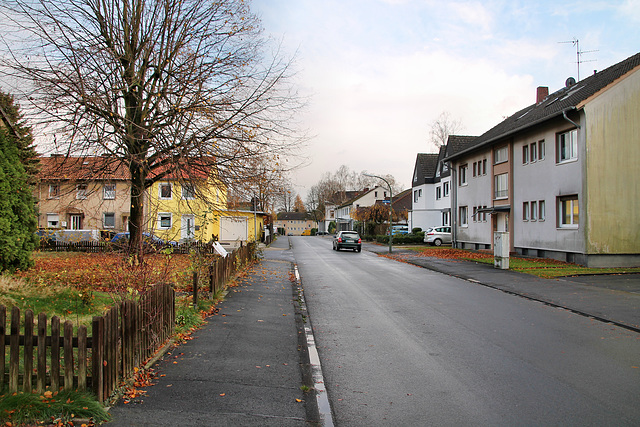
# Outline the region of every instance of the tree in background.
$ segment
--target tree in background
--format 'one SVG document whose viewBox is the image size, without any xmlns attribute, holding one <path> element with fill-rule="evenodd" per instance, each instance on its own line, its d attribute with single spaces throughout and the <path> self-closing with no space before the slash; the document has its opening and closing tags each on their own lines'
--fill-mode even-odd
<svg viewBox="0 0 640 427">
<path fill-rule="evenodd" d="M 446 145 L 448 140 L 449 135 L 453 135 L 458 133 L 464 128 L 461 121 L 458 119 L 454 119 L 449 112 L 443 111 L 439 116 L 430 123 L 430 141 L 438 148 Z"/>
<path fill-rule="evenodd" d="M 297 193 L 295 200 L 293 210 L 295 212 L 306 212 L 306 209 L 302 200 L 301 196 L 298 194 Z"/>
<path fill-rule="evenodd" d="M 0 72 L 23 88 L 22 99 L 30 101 L 29 112 L 55 136 L 52 151 L 69 155 L 103 155 L 115 162 L 127 164 L 131 177 L 130 250 L 141 262 L 145 191 L 154 183 L 168 176 L 178 176 L 185 181 L 197 182 L 204 174 L 213 174 L 227 188 L 254 174 L 252 158 L 288 156 L 302 140 L 294 131 L 296 109 L 302 105 L 288 84 L 289 62 L 282 61 L 276 51 L 271 59 L 262 56 L 267 46 L 261 36 L 260 22 L 244 0 L 117 0 L 104 2 L 89 0 L 5 0 L 0 5 L 0 37 L 9 54 L 2 56 Z M 199 192 L 199 197 L 206 198 L 206 192 Z M 281 169 L 284 161 L 273 165 Z"/>
<path fill-rule="evenodd" d="M 366 234 L 382 234 L 382 230 L 380 229 L 380 225 L 388 221 L 389 217 L 389 208 L 388 204 L 377 203 L 368 207 L 360 207 L 355 211 L 353 216 L 356 220 L 366 224 L 365 229 Z M 398 214 L 394 211 L 392 211 L 392 221 L 398 221 Z"/>
<path fill-rule="evenodd" d="M 0 114 L 2 121 L 0 128 L 0 192 L 1 196 L 0 201 L 0 271 L 12 271 L 29 268 L 32 264 L 31 254 L 37 246 L 37 223 L 33 193 L 33 186 L 35 182 L 35 177 L 27 172 L 37 173 L 37 163 L 31 143 L 33 139 L 29 128 L 20 119 L 18 108 L 13 102 L 12 97 L 0 92 Z"/>
</svg>

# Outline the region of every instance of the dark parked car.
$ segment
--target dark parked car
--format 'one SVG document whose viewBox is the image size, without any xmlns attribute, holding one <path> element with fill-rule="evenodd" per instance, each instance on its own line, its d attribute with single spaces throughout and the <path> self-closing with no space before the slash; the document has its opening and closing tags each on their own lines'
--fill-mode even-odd
<svg viewBox="0 0 640 427">
<path fill-rule="evenodd" d="M 148 248 L 159 249 L 166 246 L 177 246 L 177 242 L 173 241 L 166 241 L 158 237 L 147 232 L 143 232 L 143 245 Z M 111 243 L 115 244 L 116 246 L 123 247 L 127 246 L 129 241 L 130 236 L 130 232 L 120 232 L 115 234 L 111 240 Z"/>
<path fill-rule="evenodd" d="M 354 231 L 339 231 L 335 236 L 333 242 L 333 250 L 339 250 L 344 248 L 349 249 L 353 249 L 354 251 L 361 252 L 361 239 L 358 233 Z"/>
</svg>

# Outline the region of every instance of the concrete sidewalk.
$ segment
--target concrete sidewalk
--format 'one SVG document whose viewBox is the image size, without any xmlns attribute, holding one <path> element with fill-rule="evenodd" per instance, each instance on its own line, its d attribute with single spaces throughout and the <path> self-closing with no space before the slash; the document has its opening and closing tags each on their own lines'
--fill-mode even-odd
<svg viewBox="0 0 640 427">
<path fill-rule="evenodd" d="M 239 287 L 231 289 L 218 314 L 209 318 L 207 324 L 193 335 L 193 339 L 167 353 L 154 367 L 156 378 L 153 386 L 146 388 L 147 394 L 126 405 L 121 401 L 110 410 L 114 420 L 108 425 L 121 426 L 148 426 L 171 425 L 198 426 L 302 426 L 311 424 L 317 409 L 313 398 L 302 391 L 301 387 L 306 379 L 305 350 L 300 332 L 299 315 L 294 304 L 294 289 L 291 279 L 293 257 L 286 238 L 281 238 L 264 251 L 264 259 L 245 276 Z"/>
<path fill-rule="evenodd" d="M 415 252 L 394 246 L 392 254 L 408 263 L 487 286 L 534 300 L 570 310 L 580 314 L 640 332 L 640 274 L 608 275 L 595 275 L 549 279 L 543 279 L 527 274 L 497 269 L 490 265 L 466 261 L 414 256 Z M 388 254 L 388 247 L 365 242 L 362 249 L 381 254 Z"/>
</svg>

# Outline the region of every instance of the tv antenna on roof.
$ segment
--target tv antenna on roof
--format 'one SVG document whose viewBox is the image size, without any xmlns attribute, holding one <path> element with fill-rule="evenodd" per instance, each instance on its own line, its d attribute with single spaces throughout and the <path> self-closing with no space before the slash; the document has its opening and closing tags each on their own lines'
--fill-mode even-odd
<svg viewBox="0 0 640 427">
<path fill-rule="evenodd" d="M 575 37 L 574 36 L 573 40 L 560 42 L 558 43 L 569 43 L 573 44 L 576 48 L 577 66 L 577 80 L 580 81 L 580 64 L 584 62 L 593 62 L 597 60 L 583 60 L 581 59 L 581 55 L 585 53 L 597 52 L 599 50 L 582 51 L 580 50 L 579 45 L 579 40 Z"/>
</svg>

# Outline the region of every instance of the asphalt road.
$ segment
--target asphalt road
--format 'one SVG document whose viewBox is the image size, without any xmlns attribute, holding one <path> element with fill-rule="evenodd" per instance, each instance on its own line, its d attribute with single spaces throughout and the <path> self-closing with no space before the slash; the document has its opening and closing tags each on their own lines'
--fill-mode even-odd
<svg viewBox="0 0 640 427">
<path fill-rule="evenodd" d="M 300 273 L 336 426 L 412 425 L 640 425 L 640 335 L 631 331 L 415 266 L 390 260 L 368 252 L 332 251 L 330 237 L 290 237 Z"/>
</svg>

